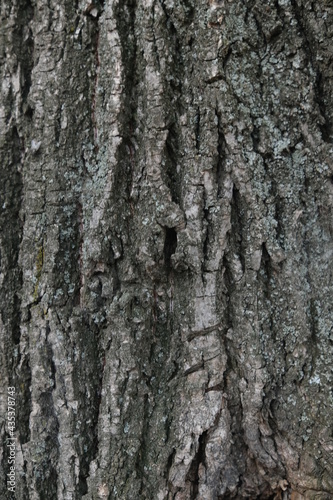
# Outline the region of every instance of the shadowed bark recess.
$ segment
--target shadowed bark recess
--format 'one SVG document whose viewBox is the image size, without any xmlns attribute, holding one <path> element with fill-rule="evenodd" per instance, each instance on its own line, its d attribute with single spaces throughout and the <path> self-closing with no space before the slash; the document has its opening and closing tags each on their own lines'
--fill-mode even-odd
<svg viewBox="0 0 333 500">
<path fill-rule="evenodd" d="M 330 1 L 285 0 L 251 1 L 209 0 L 124 0 L 87 2 L 83 0 L 3 0 L 0 7 L 0 206 L 0 321 L 1 441 L 0 497 L 15 498 L 7 488 L 8 456 L 7 387 L 16 387 L 16 499 L 214 500 L 248 498 L 295 500 L 333 498 L 332 365 L 333 143 L 332 57 L 333 5 Z"/>
</svg>

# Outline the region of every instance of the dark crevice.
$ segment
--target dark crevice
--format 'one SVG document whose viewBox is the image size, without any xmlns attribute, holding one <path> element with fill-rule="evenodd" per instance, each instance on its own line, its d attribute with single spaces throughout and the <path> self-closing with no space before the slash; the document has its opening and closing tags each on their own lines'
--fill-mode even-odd
<svg viewBox="0 0 333 500">
<path fill-rule="evenodd" d="M 209 243 L 210 223 L 210 219 L 209 210 L 208 208 L 204 208 L 203 213 L 204 218 L 204 222 L 206 226 L 206 231 L 204 240 L 203 245 L 203 252 L 202 271 L 202 275 L 206 270 L 206 264 L 208 260 L 209 256 Z"/>
<path fill-rule="evenodd" d="M 171 372 L 167 380 L 168 383 L 175 378 L 179 374 L 180 370 L 179 364 L 175 361 L 173 361 L 171 368 Z"/>
<path fill-rule="evenodd" d="M 103 12 L 104 8 L 104 0 L 96 0 L 91 3 L 88 6 L 84 11 L 83 14 L 90 17 L 92 21 L 98 21 L 99 18 Z"/>
<path fill-rule="evenodd" d="M 230 43 L 225 50 L 223 54 L 223 69 L 225 69 L 228 62 L 229 61 L 232 54 L 232 44 Z"/>
<path fill-rule="evenodd" d="M 274 4 L 277 14 L 282 22 L 283 20 L 284 22 L 284 11 L 282 5 L 280 5 L 279 0 L 274 0 Z"/>
<path fill-rule="evenodd" d="M 232 242 L 231 246 L 233 251 L 237 254 L 240 260 L 242 267 L 242 271 L 245 272 L 245 238 L 244 229 L 246 225 L 246 213 L 243 200 L 238 190 L 234 185 L 233 190 L 233 194 L 231 204 L 231 223 L 232 227 L 231 238 Z"/>
<path fill-rule="evenodd" d="M 278 422 L 275 417 L 278 413 L 279 407 L 279 403 L 277 398 L 277 394 L 272 390 L 269 392 L 271 393 L 266 395 L 266 398 L 269 403 L 267 410 L 267 421 L 274 434 L 274 435 L 278 435 L 279 431 L 279 426 Z"/>
<path fill-rule="evenodd" d="M 29 105 L 28 105 L 25 107 L 24 114 L 27 118 L 28 120 L 32 120 L 34 113 L 34 109 Z"/>
<path fill-rule="evenodd" d="M 24 499 L 28 499 L 29 497 L 28 485 L 27 484 L 28 470 L 27 472 L 28 466 L 27 468 L 28 462 L 25 460 L 24 459 L 22 470 L 23 468 L 23 472 L 21 480 L 22 482 L 22 490 L 23 494 L 22 498 Z"/>
<path fill-rule="evenodd" d="M 31 385 L 31 370 L 30 366 L 29 357 L 25 356 L 24 360 L 21 365 L 19 374 L 17 374 L 16 385 L 19 391 L 20 411 L 18 416 L 17 423 L 20 438 L 20 442 L 22 445 L 26 443 L 30 440 L 30 428 L 29 424 L 30 418 L 30 414 L 32 410 L 31 393 L 30 389 Z"/>
<path fill-rule="evenodd" d="M 189 375 L 195 372 L 203 369 L 204 367 L 204 362 L 202 361 L 192 366 L 186 370 L 185 369 L 184 376 L 185 376 Z"/>
<path fill-rule="evenodd" d="M 221 342 L 223 343 L 226 356 L 226 364 L 223 374 L 223 380 L 216 387 L 212 387 L 211 390 L 219 390 L 223 391 L 223 400 L 222 404 L 227 406 L 230 416 L 230 431 L 233 444 L 228 462 L 232 470 L 237 471 L 237 475 L 245 472 L 246 468 L 246 459 L 247 447 L 244 440 L 243 419 L 243 410 L 240 392 L 238 388 L 241 377 L 239 362 L 239 344 L 240 340 L 237 335 L 237 326 L 235 325 L 236 309 L 237 305 L 234 305 L 235 285 L 232 267 L 230 264 L 230 254 L 232 251 L 232 239 L 229 235 L 229 240 L 226 252 L 223 258 L 223 267 L 222 280 L 219 287 L 219 298 L 224 315 L 222 319 L 222 323 L 224 327 L 221 333 Z M 234 498 L 238 498 L 241 485 L 241 481 L 239 480 L 236 488 L 231 492 L 227 490 L 221 498 Z"/>
<path fill-rule="evenodd" d="M 11 133 L 11 137 L 10 142 L 12 145 L 12 164 L 13 166 L 17 166 L 21 161 L 21 159 L 24 155 L 24 150 L 23 141 L 20 137 L 16 126 L 13 126 Z M 19 173 L 18 172 L 14 174 L 17 179 L 18 182 L 18 178 L 21 177 Z"/>
<path fill-rule="evenodd" d="M 94 145 L 94 152 L 97 154 L 99 150 L 99 144 L 98 137 L 99 133 L 96 114 L 97 106 L 98 87 L 100 66 L 100 57 L 99 53 L 100 37 L 100 27 L 99 18 L 102 13 L 102 8 L 100 4 L 91 3 L 85 12 L 92 24 L 91 35 L 91 46 L 94 78 L 92 83 L 91 98 L 91 122 L 92 142 Z"/>
<path fill-rule="evenodd" d="M 4 278 L 0 292 L 1 316 L 4 327 L 4 355 L 2 359 L 3 367 L 7 372 L 10 386 L 14 386 L 20 397 L 20 411 L 16 416 L 16 423 L 20 436 L 27 441 L 30 437 L 29 424 L 29 418 L 31 407 L 31 398 L 30 389 L 31 373 L 28 358 L 20 352 L 21 328 L 21 305 L 22 271 L 19 264 L 19 252 L 22 239 L 23 223 L 20 217 L 23 187 L 23 181 L 21 171 L 21 166 L 24 155 L 24 144 L 15 125 L 8 131 L 6 142 L 10 147 L 0 163 L 0 205 L 2 209 L 0 215 L 1 261 L 1 272 Z"/>
<path fill-rule="evenodd" d="M 164 51 L 159 48 L 159 57 L 165 66 L 164 74 L 167 75 L 163 80 L 163 93 L 164 109 L 166 113 L 166 122 L 168 129 L 168 133 L 165 146 L 163 159 L 165 165 L 162 173 L 164 182 L 168 186 L 172 201 L 180 206 L 182 203 L 182 161 L 179 161 L 184 151 L 181 151 L 180 140 L 182 133 L 180 122 L 180 117 L 184 112 L 186 105 L 184 102 L 184 96 L 182 92 L 182 83 L 184 80 L 184 64 L 182 39 L 179 34 L 176 27 L 177 23 L 174 17 L 175 11 L 169 7 L 167 2 L 160 0 L 160 4 L 164 13 L 164 19 L 160 19 L 159 24 L 154 23 L 153 28 L 158 36 L 168 40 L 168 44 L 170 49 L 169 56 L 165 57 Z M 188 12 L 188 15 L 192 15 L 193 8 L 188 5 L 183 3 L 182 7 Z M 172 75 L 171 79 L 168 75 Z"/>
<path fill-rule="evenodd" d="M 270 33 L 269 36 L 268 40 L 271 45 L 276 41 L 277 41 L 282 33 L 283 29 L 283 25 L 282 25 L 278 24 L 280 25 L 275 26 Z"/>
<path fill-rule="evenodd" d="M 200 149 L 200 109 L 198 106 L 197 113 L 195 116 L 195 146 L 197 151 L 201 150 Z"/>
<path fill-rule="evenodd" d="M 179 171 L 180 167 L 177 162 L 179 155 L 179 132 L 177 129 L 176 123 L 170 126 L 165 145 L 165 156 L 164 154 L 165 162 L 165 170 L 166 177 L 165 181 L 170 191 L 172 201 L 179 205 L 181 201 L 181 177 Z"/>
<path fill-rule="evenodd" d="M 251 135 L 253 147 L 254 152 L 258 153 L 260 154 L 259 150 L 260 138 L 260 130 L 257 126 L 253 125 L 253 131 L 252 129 Z"/>
<path fill-rule="evenodd" d="M 230 266 L 229 257 L 229 247 L 225 252 L 223 258 L 223 267 L 224 271 L 223 276 L 223 297 L 227 302 L 227 307 L 223 310 L 227 313 L 226 322 L 231 325 L 232 321 L 232 312 L 230 308 L 230 301 L 235 287 L 234 284 L 233 274 Z"/>
<path fill-rule="evenodd" d="M 193 459 L 188 473 L 186 477 L 186 481 L 191 483 L 190 500 L 196 500 L 198 496 L 199 490 L 199 468 L 201 464 L 205 466 L 205 452 L 207 441 L 207 435 L 208 431 L 206 429 L 200 436 L 198 442 L 198 450 Z"/>
<path fill-rule="evenodd" d="M 166 228 L 165 231 L 164 253 L 164 262 L 167 269 L 170 269 L 171 265 L 171 256 L 175 253 L 177 246 L 177 232 L 175 228 Z"/>
<path fill-rule="evenodd" d="M 213 77 L 206 80 L 205 79 L 205 83 L 209 85 L 214 83 L 218 81 L 224 80 L 224 79 L 223 75 L 219 74 Z"/>
<path fill-rule="evenodd" d="M 125 124 L 132 123 L 133 113 L 136 108 L 136 93 L 134 93 L 136 81 L 137 45 L 135 33 L 136 13 L 137 0 L 128 0 L 124 2 L 120 2 L 115 9 L 115 13 L 117 25 L 117 29 L 120 37 L 122 56 L 122 61 L 124 65 L 125 87 L 125 96 L 128 100 L 127 104 L 131 106 L 126 106 L 127 112 L 127 116 L 123 117 L 123 123 Z"/>
<path fill-rule="evenodd" d="M 159 72 L 161 69 L 160 59 L 159 52 L 156 38 L 155 29 L 155 4 L 153 4 L 151 13 L 152 19 L 152 33 L 153 37 L 154 51 L 156 58 L 156 62 L 158 70 Z"/>
<path fill-rule="evenodd" d="M 220 322 L 216 324 L 199 330 L 191 330 L 190 334 L 187 336 L 187 340 L 190 342 L 194 339 L 199 337 L 204 336 L 214 331 L 219 330 L 222 324 L 221 322 Z"/>
<path fill-rule="evenodd" d="M 222 126 L 221 119 L 221 114 L 215 109 L 215 114 L 217 118 L 218 122 L 217 126 L 218 128 L 218 145 L 217 147 L 218 151 L 218 155 L 216 167 L 216 174 L 217 194 L 217 198 L 220 198 L 222 195 L 222 191 L 223 177 L 225 170 L 226 155 L 227 151 L 227 146 Z"/>
<path fill-rule="evenodd" d="M 312 357 L 311 362 L 311 372 L 310 376 L 312 376 L 315 371 L 316 365 L 316 360 L 319 354 L 318 343 L 318 333 L 319 329 L 318 324 L 318 316 L 316 302 L 314 299 L 310 299 L 309 310 L 308 314 L 309 318 L 310 334 L 310 346 L 309 351 Z"/>
<path fill-rule="evenodd" d="M 89 476 L 90 463 L 96 458 L 98 451 L 99 444 L 98 433 L 98 424 L 102 394 L 102 390 L 105 362 L 105 352 L 99 349 L 97 338 L 97 328 L 92 326 L 89 321 L 89 317 L 83 317 L 76 326 L 76 330 L 81 333 L 78 339 L 77 349 L 81 352 L 83 356 L 90 360 L 89 363 L 84 363 L 80 360 L 77 361 L 75 367 L 75 391 L 76 397 L 80 404 L 78 411 L 78 418 L 82 423 L 80 427 L 80 434 L 82 437 L 78 442 L 80 451 L 79 480 L 77 487 L 77 493 L 80 497 L 88 492 L 87 480 Z M 91 332 L 88 335 L 84 332 Z M 85 383 L 81 384 L 84 379 Z"/>
<path fill-rule="evenodd" d="M 223 383 L 219 383 L 214 386 L 209 387 L 205 389 L 205 393 L 212 392 L 210 391 L 215 391 L 222 392 L 223 390 L 224 385 Z"/>
<path fill-rule="evenodd" d="M 284 231 L 282 222 L 283 210 L 283 204 L 281 200 L 280 196 L 276 196 L 275 201 L 275 219 L 277 223 L 276 230 L 276 236 L 279 243 L 279 244 L 283 250 L 284 247 Z"/>
<path fill-rule="evenodd" d="M 34 46 L 34 42 L 32 36 L 31 30 L 29 30 L 29 36 L 28 40 L 26 40 L 24 45 L 26 49 L 22 52 L 25 52 L 26 56 L 22 65 L 22 81 L 21 86 L 22 98 L 22 102 L 26 102 L 28 96 L 30 91 L 32 81 L 31 76 L 34 63 L 33 58 Z"/>
<path fill-rule="evenodd" d="M 21 79 L 20 83 L 22 100 L 22 105 L 24 106 L 28 97 L 31 85 L 31 76 L 34 63 L 33 57 L 34 47 L 34 42 L 31 29 L 30 29 L 29 24 L 33 18 L 34 14 L 34 8 L 30 0 L 22 0 L 18 2 L 17 16 L 13 35 L 14 47 L 18 47 L 17 56 L 21 71 L 20 75 Z"/>
<path fill-rule="evenodd" d="M 271 260 L 265 244 L 264 242 L 262 245 L 261 267 L 263 270 L 263 276 L 266 284 L 265 288 L 267 295 L 267 299 L 270 295 L 269 285 L 272 275 L 272 269 Z"/>
<path fill-rule="evenodd" d="M 173 448 L 171 453 L 169 454 L 167 462 L 166 477 L 167 478 L 168 478 L 170 470 L 173 464 L 174 459 L 176 454 L 176 450 L 177 449 Z"/>
<path fill-rule="evenodd" d="M 273 196 L 275 212 L 274 217 L 277 224 L 276 229 L 276 239 L 278 240 L 279 244 L 283 249 L 284 245 L 284 239 L 283 216 L 283 202 L 278 192 L 278 186 L 275 180 L 271 177 L 271 191 Z"/>
<path fill-rule="evenodd" d="M 118 265 L 117 261 L 115 261 L 112 267 L 113 285 L 113 296 L 115 296 L 121 289 L 121 281 L 119 276 Z"/>
<path fill-rule="evenodd" d="M 55 117 L 54 122 L 54 131 L 55 143 L 58 144 L 60 140 L 61 130 L 61 109 L 59 108 Z"/>
<path fill-rule="evenodd" d="M 261 338 L 263 355 L 265 360 L 267 361 L 267 355 L 270 361 L 268 364 L 267 369 L 269 372 L 274 371 L 274 366 L 271 362 L 272 357 L 280 357 L 279 351 L 284 352 L 284 341 L 280 339 L 279 331 L 276 326 L 275 313 L 271 306 L 271 302 L 272 288 L 274 291 L 274 284 L 276 269 L 267 249 L 266 243 L 264 242 L 261 249 L 261 260 L 259 270 L 257 274 L 258 286 L 258 290 L 260 294 L 261 307 L 264 317 L 261 321 L 261 327 L 264 334 Z M 272 373 L 272 380 L 276 377 L 279 381 L 279 375 Z"/>
<path fill-rule="evenodd" d="M 50 332 L 49 320 L 46 323 L 46 338 L 47 352 L 48 362 L 50 366 L 50 377 L 53 383 L 53 389 L 56 389 L 56 376 L 55 378 L 56 373 L 56 369 L 53 357 L 53 352 L 51 346 L 48 341 L 48 336 Z"/>
<path fill-rule="evenodd" d="M 135 146 L 136 142 L 136 130 L 141 127 L 137 120 L 138 92 L 137 88 L 138 80 L 137 68 L 141 61 L 141 57 L 138 51 L 135 29 L 136 29 L 137 4 L 137 0 L 125 0 L 127 1 L 117 3 L 114 9 L 115 19 L 120 40 L 121 58 L 123 69 L 123 78 L 124 86 L 121 95 L 121 111 L 119 115 L 120 134 L 122 138 L 122 142 L 117 151 L 117 166 L 114 173 L 114 186 L 110 197 L 113 201 L 113 206 L 109 206 L 112 214 L 114 211 L 114 207 L 117 207 L 115 215 L 117 226 L 127 228 L 127 237 L 130 243 L 131 236 L 129 227 L 131 219 L 134 213 L 135 207 L 135 198 L 133 196 L 133 185 L 137 166 L 136 150 Z M 117 285 L 114 291 L 119 290 L 119 285 Z M 118 269 L 115 265 L 115 270 L 118 275 Z"/>
<path fill-rule="evenodd" d="M 237 349 L 232 340 L 225 338 L 225 348 L 227 356 L 227 361 L 225 370 L 223 374 L 223 393 L 227 395 L 226 402 L 230 415 L 231 420 L 230 427 L 232 438 L 234 442 L 234 452 L 230 458 L 231 464 L 236 463 L 237 465 L 235 468 L 241 471 L 245 471 L 245 458 L 246 445 L 244 441 L 243 418 L 243 410 L 240 392 L 239 391 L 238 386 L 240 378 L 239 368 L 237 360 Z"/>
<path fill-rule="evenodd" d="M 17 294 L 15 292 L 13 302 L 13 308 L 12 329 L 12 338 L 14 345 L 18 345 L 20 343 L 21 333 L 20 327 L 21 321 L 21 301 Z"/>
<path fill-rule="evenodd" d="M 169 440 L 170 436 L 171 425 L 172 421 L 172 417 L 168 416 L 170 417 L 166 418 L 164 426 L 165 436 L 165 442 L 166 444 Z M 170 458 L 171 457 L 169 457 L 168 462 Z"/>
<path fill-rule="evenodd" d="M 79 477 L 78 488 L 79 494 L 83 496 L 84 495 L 88 493 L 88 489 L 87 480 L 88 474 L 84 473 L 82 473 L 82 465 L 80 468 Z"/>
</svg>

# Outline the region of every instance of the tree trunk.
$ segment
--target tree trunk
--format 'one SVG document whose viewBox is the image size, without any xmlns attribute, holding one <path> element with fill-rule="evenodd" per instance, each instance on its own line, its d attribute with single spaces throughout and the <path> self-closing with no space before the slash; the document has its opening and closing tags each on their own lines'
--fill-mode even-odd
<svg viewBox="0 0 333 500">
<path fill-rule="evenodd" d="M 1 156 L 1 463 L 1 498 L 33 499 L 210 500 L 237 498 L 329 499 L 333 497 L 332 377 L 333 131 L 332 63 L 333 7 L 331 0 L 221 0 L 108 0 L 90 4 L 83 0 L 1 0 L 1 95 L 0 100 Z M 7 387 L 15 389 L 15 494 L 9 487 L 10 460 Z"/>
</svg>

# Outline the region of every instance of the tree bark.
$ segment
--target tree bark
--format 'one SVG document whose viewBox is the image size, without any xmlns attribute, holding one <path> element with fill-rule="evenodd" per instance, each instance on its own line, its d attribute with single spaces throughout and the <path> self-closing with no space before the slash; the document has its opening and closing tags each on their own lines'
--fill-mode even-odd
<svg viewBox="0 0 333 500">
<path fill-rule="evenodd" d="M 1 370 L 1 498 L 36 499 L 211 500 L 236 498 L 333 499 L 332 375 L 333 133 L 332 61 L 333 7 L 331 0 L 243 0 L 105 0 L 90 4 L 84 0 L 1 0 L 1 86 L 0 109 L 1 149 Z M 8 451 L 7 386 L 16 388 L 16 491 L 8 491 Z"/>
</svg>

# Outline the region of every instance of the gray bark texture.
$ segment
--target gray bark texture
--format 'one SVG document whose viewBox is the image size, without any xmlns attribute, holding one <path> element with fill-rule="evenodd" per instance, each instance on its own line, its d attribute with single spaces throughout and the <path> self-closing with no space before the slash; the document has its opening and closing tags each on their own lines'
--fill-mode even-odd
<svg viewBox="0 0 333 500">
<path fill-rule="evenodd" d="M 0 498 L 33 499 L 208 500 L 229 499 L 333 499 L 332 373 L 333 277 L 333 95 L 333 4 L 331 0 L 107 0 L 89 4 L 86 0 L 1 0 L 0 41 L 1 79 L 0 112 L 1 297 L 0 302 L 1 451 Z M 8 460 L 6 415 L 8 385 L 16 389 L 16 492 L 7 491 Z"/>
</svg>

